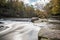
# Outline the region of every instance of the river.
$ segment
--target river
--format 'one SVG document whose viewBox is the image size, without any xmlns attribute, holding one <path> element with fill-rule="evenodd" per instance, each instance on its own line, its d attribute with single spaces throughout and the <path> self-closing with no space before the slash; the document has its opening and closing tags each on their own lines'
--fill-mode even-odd
<svg viewBox="0 0 60 40">
<path fill-rule="evenodd" d="M 9 20 L 3 20 L 4 19 L 0 20 L 0 22 L 4 22 L 4 24 L 0 24 L 0 27 L 1 27 L 1 25 L 3 25 L 3 27 L 2 27 L 2 31 L 1 28 L 0 28 L 0 40 L 38 40 L 38 33 L 42 27 L 49 27 L 52 28 L 52 26 L 54 26 L 53 29 L 55 28 L 56 25 L 58 27 L 60 26 L 60 21 L 59 20 L 50 20 L 49 18 L 48 22 L 45 22 L 45 21 L 41 22 L 40 21 L 36 23 L 29 22 L 32 20 L 28 19 L 28 20 L 26 19 L 21 20 L 19 19 L 19 20 L 12 20 L 12 19 L 11 20 L 9 19 Z M 20 20 L 20 21 L 19 20 Z M 24 20 L 25 20 L 25 21 Z M 27 20 L 27 21 L 26 20 Z M 29 20 L 29 21 L 28 21 Z"/>
</svg>

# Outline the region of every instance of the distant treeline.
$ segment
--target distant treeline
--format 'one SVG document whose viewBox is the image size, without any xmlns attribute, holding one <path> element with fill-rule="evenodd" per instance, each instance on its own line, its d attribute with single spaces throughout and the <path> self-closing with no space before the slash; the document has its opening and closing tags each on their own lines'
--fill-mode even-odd
<svg viewBox="0 0 60 40">
<path fill-rule="evenodd" d="M 47 14 L 46 14 L 42 11 L 41 11 L 38 9 L 35 10 L 34 6 L 33 8 L 33 5 L 24 4 L 22 1 L 14 0 L 16 1 L 11 0 L 5 1 L 7 0 L 0 0 L 0 17 L 17 17 L 21 18 L 19 17 L 24 18 L 25 16 L 25 18 L 38 17 L 43 18 L 47 16 Z"/>
<path fill-rule="evenodd" d="M 60 6 L 59 8 L 60 3 L 59 5 L 60 1 L 58 3 L 58 0 L 56 0 L 56 5 L 55 2 L 53 0 L 49 3 L 42 9 L 45 11 L 42 11 L 38 9 L 35 10 L 34 6 L 33 8 L 33 5 L 24 4 L 22 1 L 16 0 L 15 1 L 11 0 L 5 1 L 7 0 L 0 0 L 0 18 L 9 17 L 16 17 L 21 18 L 19 17 L 24 18 L 25 16 L 25 18 L 38 17 L 42 18 L 46 18 L 52 15 L 59 15 L 60 13 Z M 53 5 L 54 5 L 54 6 L 53 7 Z M 56 7 L 55 8 L 55 6 L 56 6 Z"/>
<path fill-rule="evenodd" d="M 11 1 L 7 0 L 9 1 L 4 0 L 0 0 L 0 17 L 36 17 L 37 16 L 36 11 L 36 9 L 35 11 L 32 5 L 30 6 L 26 4 L 25 6 L 24 3 L 21 1 L 20 3 L 18 0 L 14 1 L 10 0 Z"/>
</svg>

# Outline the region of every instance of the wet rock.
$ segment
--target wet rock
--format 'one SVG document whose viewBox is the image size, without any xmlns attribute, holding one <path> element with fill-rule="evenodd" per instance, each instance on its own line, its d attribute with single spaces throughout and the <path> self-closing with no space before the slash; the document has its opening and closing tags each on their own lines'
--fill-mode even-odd
<svg viewBox="0 0 60 40">
<path fill-rule="evenodd" d="M 51 22 L 53 23 L 49 22 L 48 24 L 48 28 L 52 29 L 53 30 L 60 30 L 60 22 Z"/>
<path fill-rule="evenodd" d="M 39 33 L 38 36 L 41 38 L 38 40 L 60 40 L 60 30 L 53 30 L 47 27 L 43 28 L 42 28 Z"/>
</svg>

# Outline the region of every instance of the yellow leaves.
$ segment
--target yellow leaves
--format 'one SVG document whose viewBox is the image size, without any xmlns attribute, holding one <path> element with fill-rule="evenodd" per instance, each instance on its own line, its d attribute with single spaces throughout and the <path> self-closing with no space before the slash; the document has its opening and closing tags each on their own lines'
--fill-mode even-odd
<svg viewBox="0 0 60 40">
<path fill-rule="evenodd" d="M 53 14 L 57 14 L 60 13 L 60 0 L 51 0 L 52 2 L 51 6 L 52 4 L 52 9 L 51 10 Z"/>
<path fill-rule="evenodd" d="M 55 14 L 56 14 L 57 10 L 58 9 L 52 8 L 52 13 Z"/>
<path fill-rule="evenodd" d="M 52 8 L 52 12 L 53 14 L 57 14 L 58 13 L 60 9 L 58 8 L 60 7 L 56 5 L 56 6 Z"/>
</svg>

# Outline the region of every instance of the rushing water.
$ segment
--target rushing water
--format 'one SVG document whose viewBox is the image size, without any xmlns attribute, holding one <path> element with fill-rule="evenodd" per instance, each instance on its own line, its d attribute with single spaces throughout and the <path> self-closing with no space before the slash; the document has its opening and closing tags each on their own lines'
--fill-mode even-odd
<svg viewBox="0 0 60 40">
<path fill-rule="evenodd" d="M 2 24 L 4 27 L 2 27 L 3 30 L 0 30 L 0 40 L 38 40 L 38 33 L 40 29 L 40 27 L 36 26 L 34 26 L 32 22 L 23 22 L 19 21 L 21 22 L 17 21 L 0 21 L 0 22 L 4 22 L 4 24 Z M 8 27 L 7 29 L 5 28 Z M 1 25 L 0 26 L 1 28 Z"/>
<path fill-rule="evenodd" d="M 3 21 L 1 20 L 0 22 L 4 22 L 3 26 L 4 24 L 4 27 L 2 27 L 3 30 L 0 29 L 0 40 L 38 40 L 38 33 L 42 27 L 48 27 L 49 25 L 50 29 L 53 25 L 54 27 L 57 26 L 57 27 L 60 26 L 60 21 L 57 22 L 56 20 L 54 21 L 55 20 L 50 20 L 47 22 L 45 22 L 33 23 L 29 21 L 28 22 L 26 21 L 17 21 L 13 20 L 15 21 L 7 20 Z M 0 23 L 0 25 L 1 25 L 1 24 Z M 8 29 L 5 29 L 6 28 Z"/>
</svg>

